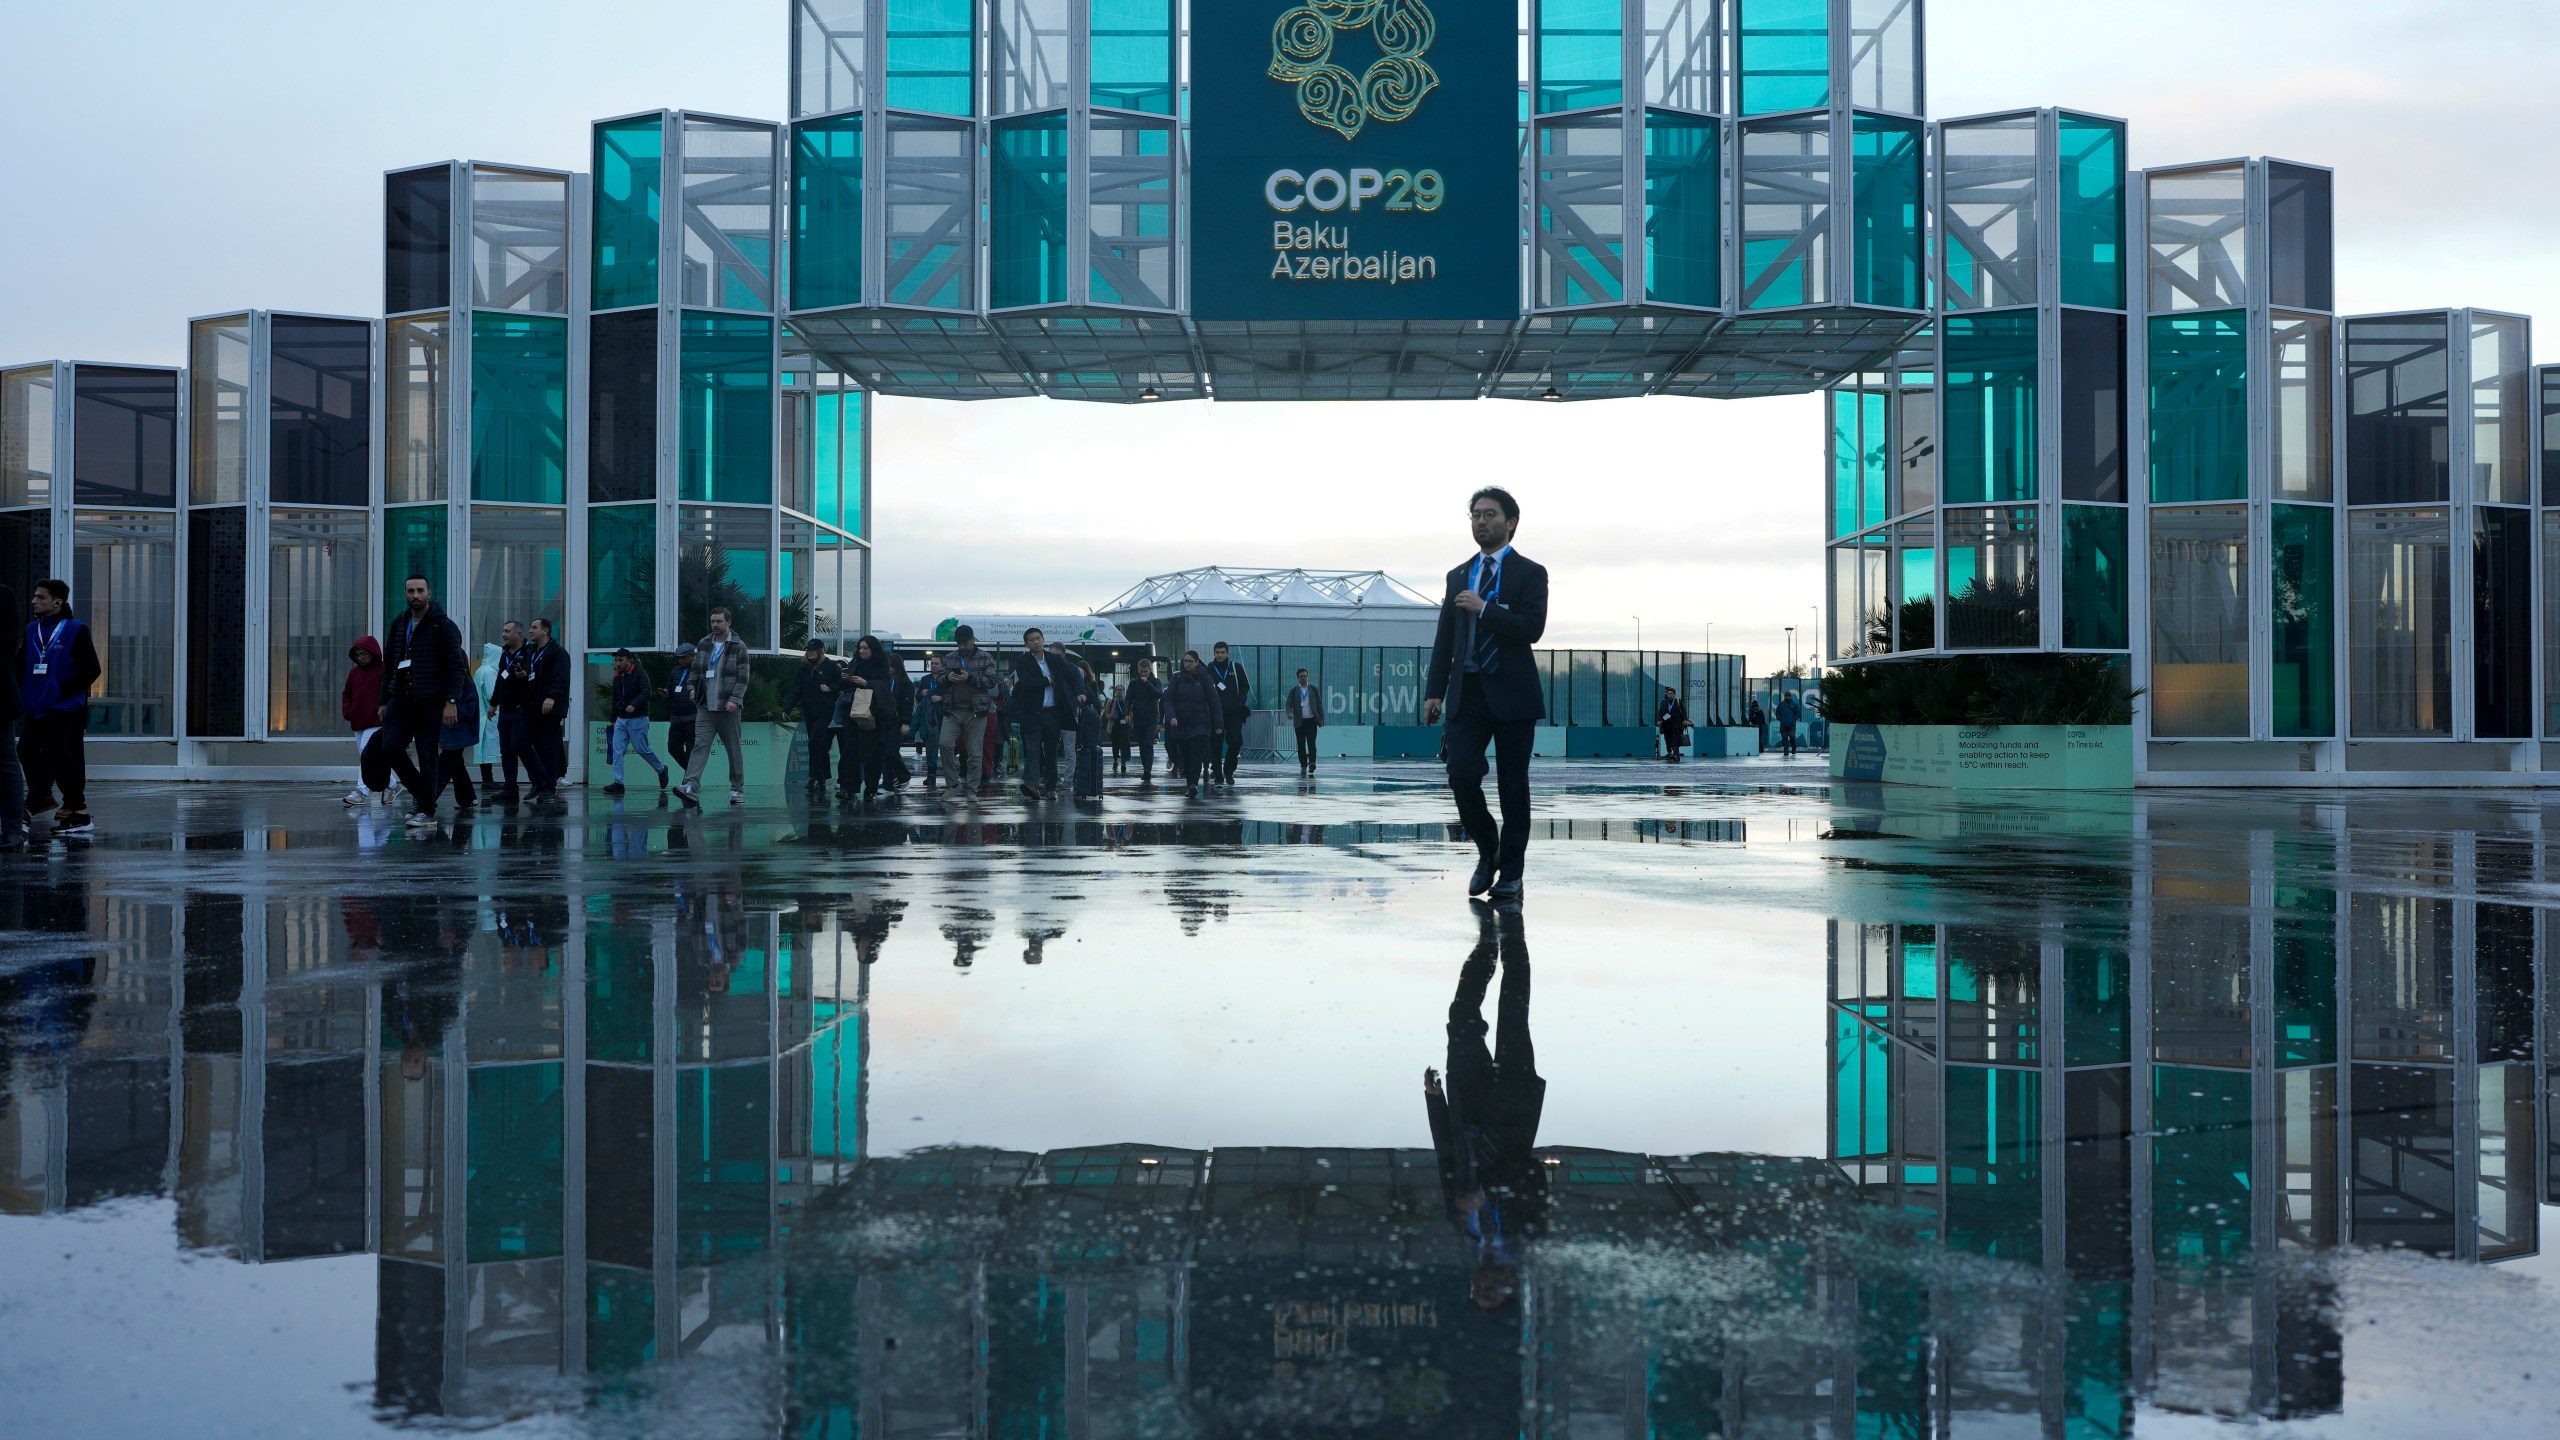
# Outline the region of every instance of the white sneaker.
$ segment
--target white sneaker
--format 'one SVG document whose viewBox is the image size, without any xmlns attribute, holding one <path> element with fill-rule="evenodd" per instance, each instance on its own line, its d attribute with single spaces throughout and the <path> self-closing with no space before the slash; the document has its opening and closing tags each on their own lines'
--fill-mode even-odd
<svg viewBox="0 0 2560 1440">
<path fill-rule="evenodd" d="M 730 802 L 734 804 L 741 803 L 743 799 L 743 791 L 734 787 L 729 793 Z"/>
<path fill-rule="evenodd" d="M 421 811 L 413 811 L 404 823 L 404 828 L 411 830 L 431 830 L 436 828 L 438 823 L 434 815 Z"/>
<path fill-rule="evenodd" d="M 373 794 L 359 789 L 348 792 L 342 799 L 344 804 L 351 808 L 362 808 L 375 803 L 376 798 Z"/>
</svg>

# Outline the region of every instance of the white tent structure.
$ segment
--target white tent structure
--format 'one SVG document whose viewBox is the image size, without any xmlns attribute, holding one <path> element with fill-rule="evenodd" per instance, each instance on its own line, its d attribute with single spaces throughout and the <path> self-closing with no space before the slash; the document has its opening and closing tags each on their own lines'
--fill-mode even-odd
<svg viewBox="0 0 2560 1440">
<path fill-rule="evenodd" d="M 1437 604 L 1380 571 L 1313 571 L 1302 569 L 1246 569 L 1211 566 L 1147 578 L 1096 612 L 1166 656 L 1194 647 L 1206 654 L 1213 644 L 1313 646 L 1426 646 L 1433 643 Z"/>
</svg>

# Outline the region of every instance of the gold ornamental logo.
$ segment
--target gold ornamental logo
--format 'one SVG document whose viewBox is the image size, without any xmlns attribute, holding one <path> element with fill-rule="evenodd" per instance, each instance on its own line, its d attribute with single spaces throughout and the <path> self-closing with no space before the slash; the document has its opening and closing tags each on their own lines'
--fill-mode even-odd
<svg viewBox="0 0 2560 1440">
<path fill-rule="evenodd" d="M 1409 118 L 1440 79 L 1423 57 L 1435 38 L 1435 20 L 1421 0 L 1312 0 L 1282 13 L 1274 27 L 1272 60 L 1267 73 L 1274 79 L 1295 84 L 1299 111 L 1311 122 L 1353 140 L 1370 122 L 1395 123 Z M 1357 76 L 1334 59 L 1335 44 L 1343 31 L 1369 30 L 1380 55 Z"/>
</svg>

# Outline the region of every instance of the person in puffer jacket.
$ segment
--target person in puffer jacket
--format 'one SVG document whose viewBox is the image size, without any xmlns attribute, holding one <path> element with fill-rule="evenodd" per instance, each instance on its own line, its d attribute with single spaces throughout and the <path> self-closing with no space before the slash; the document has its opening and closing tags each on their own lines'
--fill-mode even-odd
<svg viewBox="0 0 2560 1440">
<path fill-rule="evenodd" d="M 366 756 L 380 730 L 384 673 L 381 646 L 375 636 L 360 637 L 347 651 L 351 667 L 342 688 L 341 713 L 356 738 L 359 771 L 356 786 L 343 799 L 350 808 L 360 808 L 387 801 L 396 790 L 396 782 L 389 780 L 387 762 L 366 763 Z M 380 790 L 372 783 L 376 777 L 383 781 Z"/>
<path fill-rule="evenodd" d="M 1197 650 L 1186 650 L 1167 690 L 1164 705 L 1164 726 L 1185 783 L 1187 798 L 1198 799 L 1203 770 L 1213 762 L 1224 733 L 1225 713 L 1215 681 L 1202 665 Z"/>
</svg>

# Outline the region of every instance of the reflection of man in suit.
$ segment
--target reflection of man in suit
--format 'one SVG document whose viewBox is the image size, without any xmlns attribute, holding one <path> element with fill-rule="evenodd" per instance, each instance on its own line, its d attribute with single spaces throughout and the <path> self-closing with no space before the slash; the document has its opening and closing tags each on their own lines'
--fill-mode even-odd
<svg viewBox="0 0 2560 1440">
<path fill-rule="evenodd" d="M 1437 1071 L 1425 1069 L 1426 1104 L 1450 1223 L 1469 1245 L 1475 1262 L 1470 1285 L 1475 1302 L 1486 1311 L 1501 1310 L 1517 1296 L 1519 1264 L 1525 1242 L 1544 1228 L 1547 1176 L 1534 1148 L 1547 1083 L 1536 1072 L 1529 1026 L 1530 971 L 1520 913 L 1479 907 L 1480 939 L 1464 965 L 1449 1012 L 1446 1087 Z M 1501 980 L 1491 1047 L 1481 1009 L 1499 955 Z"/>
</svg>

